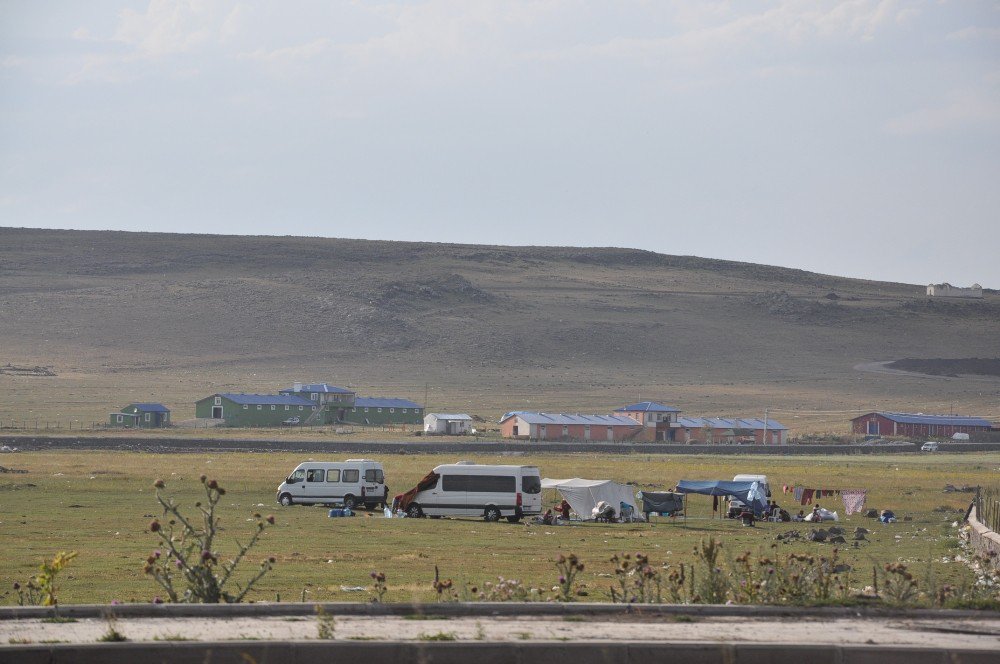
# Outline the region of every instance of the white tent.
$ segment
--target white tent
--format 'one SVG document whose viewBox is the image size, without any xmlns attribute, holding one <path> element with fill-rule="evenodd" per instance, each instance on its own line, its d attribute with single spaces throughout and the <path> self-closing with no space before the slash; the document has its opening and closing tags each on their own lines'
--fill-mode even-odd
<svg viewBox="0 0 1000 664">
<path fill-rule="evenodd" d="M 616 515 L 620 513 L 620 504 L 624 503 L 633 507 L 633 511 L 637 512 L 635 498 L 630 487 L 608 480 L 590 480 L 577 478 L 567 479 L 555 479 L 543 478 L 542 483 L 542 489 L 555 489 L 562 495 L 576 513 L 582 518 L 589 518 L 593 510 L 601 500 L 608 503 L 614 508 Z"/>
</svg>

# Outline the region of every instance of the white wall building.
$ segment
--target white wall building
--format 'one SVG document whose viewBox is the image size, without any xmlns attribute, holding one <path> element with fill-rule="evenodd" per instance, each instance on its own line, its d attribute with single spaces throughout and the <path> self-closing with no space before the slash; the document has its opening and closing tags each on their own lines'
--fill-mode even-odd
<svg viewBox="0 0 1000 664">
<path fill-rule="evenodd" d="M 424 432 L 432 434 L 457 435 L 468 434 L 472 432 L 472 418 L 466 414 L 434 413 L 428 413 L 424 418 Z"/>
<path fill-rule="evenodd" d="M 927 286 L 926 295 L 932 297 L 972 298 L 983 298 L 983 291 L 981 285 L 975 284 L 968 288 L 955 287 L 947 283 L 931 284 Z"/>
</svg>

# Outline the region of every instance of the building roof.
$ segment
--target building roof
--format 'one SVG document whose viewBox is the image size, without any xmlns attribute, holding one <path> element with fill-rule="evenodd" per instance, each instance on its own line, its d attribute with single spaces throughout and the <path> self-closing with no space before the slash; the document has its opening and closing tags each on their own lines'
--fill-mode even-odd
<svg viewBox="0 0 1000 664">
<path fill-rule="evenodd" d="M 614 410 L 614 412 L 681 412 L 679 409 L 656 402 L 648 401 L 638 402 L 640 403 L 631 404 Z"/>
<path fill-rule="evenodd" d="M 299 396 L 286 394 L 274 395 L 219 393 L 211 396 L 219 396 L 241 405 L 294 405 L 310 406 L 317 405 L 312 401 Z"/>
<path fill-rule="evenodd" d="M 161 412 L 166 413 L 171 412 L 164 405 L 157 403 L 132 403 L 125 407 L 134 407 L 141 412 Z"/>
<path fill-rule="evenodd" d="M 279 390 L 279 393 L 283 394 L 300 392 L 313 393 L 326 393 L 349 394 L 354 394 L 354 391 L 346 388 L 330 385 L 326 383 L 317 383 L 315 384 L 302 384 L 300 390 L 295 390 L 294 387 Z"/>
<path fill-rule="evenodd" d="M 879 415 L 897 423 L 910 424 L 944 425 L 963 426 L 992 427 L 991 422 L 983 418 L 966 416 L 942 415 L 933 415 L 898 413 L 879 411 L 875 411 L 853 418 L 851 421 L 868 417 L 872 415 Z"/>
<path fill-rule="evenodd" d="M 730 429 L 763 430 L 765 420 L 757 418 L 711 418 L 689 417 L 678 417 L 676 425 L 681 428 L 702 428 L 706 426 L 715 429 Z M 785 426 L 775 420 L 767 419 L 767 430 L 788 430 Z"/>
<path fill-rule="evenodd" d="M 454 420 L 471 421 L 472 417 L 466 414 L 435 413 L 428 413 L 426 417 L 434 417 L 440 420 Z"/>
<path fill-rule="evenodd" d="M 613 415 L 558 414 L 523 411 L 514 411 L 504 415 L 501 419 L 501 423 L 514 416 L 519 417 L 529 424 L 544 424 L 567 425 L 574 424 L 614 426 L 626 425 L 632 427 L 642 426 L 630 417 Z"/>
<path fill-rule="evenodd" d="M 369 397 L 356 397 L 354 407 L 379 407 L 402 408 L 412 408 L 419 409 L 423 407 L 418 404 L 407 399 L 397 398 Z"/>
</svg>

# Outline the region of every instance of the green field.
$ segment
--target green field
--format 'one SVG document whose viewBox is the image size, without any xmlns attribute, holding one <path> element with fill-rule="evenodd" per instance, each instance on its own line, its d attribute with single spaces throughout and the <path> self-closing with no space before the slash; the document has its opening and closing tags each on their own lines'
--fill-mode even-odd
<svg viewBox="0 0 1000 664">
<path fill-rule="evenodd" d="M 299 601 L 305 589 L 306 601 L 366 601 L 369 593 L 344 591 L 341 586 L 367 586 L 371 570 L 388 574 L 388 601 L 430 601 L 435 564 L 460 587 L 505 577 L 551 588 L 557 575 L 552 560 L 560 553 L 574 552 L 588 565 L 582 580 L 588 587 L 590 600 L 607 601 L 611 554 L 645 551 L 655 563 L 692 561 L 692 546 L 711 534 L 724 540 L 726 557 L 766 550 L 779 532 L 796 529 L 806 533 L 809 524 L 764 524 L 751 530 L 729 520 L 711 520 L 711 498 L 691 496 L 688 522 L 660 519 L 651 524 L 589 524 L 555 527 L 462 520 L 386 520 L 377 515 L 329 520 L 323 507 L 280 507 L 274 503 L 276 485 L 305 456 L 287 453 L 156 454 L 111 452 L 33 452 L 3 455 L 3 466 L 29 472 L 0 474 L 0 603 L 15 604 L 12 583 L 25 580 L 43 559 L 63 549 L 80 551 L 62 577 L 59 596 L 62 603 L 146 602 L 161 592 L 141 571 L 144 559 L 157 543 L 147 524 L 160 514 L 151 483 L 159 477 L 186 507 L 203 497 L 199 474 L 215 478 L 228 490 L 222 504 L 223 554 L 231 553 L 232 538 L 250 534 L 252 512 L 274 513 L 278 520 L 251 554 L 247 574 L 263 556 L 275 555 L 278 565 L 251 596 L 255 600 Z M 995 484 L 1000 464 L 1000 453 L 981 454 L 808 457 L 782 458 L 695 456 L 542 455 L 469 457 L 478 462 L 537 464 L 544 476 L 602 478 L 636 482 L 642 489 L 668 489 L 681 479 L 729 479 L 736 473 L 767 473 L 781 505 L 791 508 L 791 498 L 780 495 L 782 483 L 834 488 L 868 488 L 868 507 L 889 508 L 913 519 L 886 526 L 857 514 L 840 523 L 849 531 L 860 525 L 874 532 L 861 548 L 842 547 L 842 557 L 856 569 L 853 585 L 868 585 L 873 564 L 906 561 L 923 582 L 931 560 L 936 581 L 956 583 L 971 578 L 965 565 L 942 561 L 955 555 L 957 529 L 951 526 L 972 500 L 969 494 L 941 492 L 944 484 Z M 409 488 L 434 465 L 455 461 L 454 455 L 381 455 L 392 494 Z M 779 552 L 828 552 L 833 546 L 804 542 L 779 545 Z M 824 506 L 844 512 L 838 498 L 824 500 Z"/>
</svg>

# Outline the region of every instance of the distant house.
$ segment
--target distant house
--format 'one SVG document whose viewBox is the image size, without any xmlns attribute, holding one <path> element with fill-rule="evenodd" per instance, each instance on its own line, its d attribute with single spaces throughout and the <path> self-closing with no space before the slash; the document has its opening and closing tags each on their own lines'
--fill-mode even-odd
<svg viewBox="0 0 1000 664">
<path fill-rule="evenodd" d="M 196 418 L 224 419 L 227 426 L 240 427 L 277 427 L 290 418 L 297 417 L 303 425 L 319 407 L 312 400 L 296 395 L 287 394 L 273 395 L 217 393 L 196 401 Z"/>
<path fill-rule="evenodd" d="M 974 284 L 970 287 L 966 288 L 953 286 L 950 283 L 928 284 L 926 291 L 927 296 L 932 297 L 967 298 L 974 298 L 979 299 L 983 298 L 983 290 L 980 284 Z"/>
<path fill-rule="evenodd" d="M 109 423 L 112 426 L 130 428 L 157 428 L 170 426 L 170 410 L 160 403 L 132 403 L 125 407 L 119 412 L 110 414 Z"/>
<path fill-rule="evenodd" d="M 983 418 L 948 415 L 929 415 L 874 411 L 851 419 L 853 433 L 858 434 L 886 436 L 902 436 L 919 438 L 936 437 L 943 438 L 950 437 L 957 433 L 971 433 L 991 430 L 991 422 Z"/>
<path fill-rule="evenodd" d="M 574 440 L 615 441 L 631 440 L 643 433 L 643 426 L 633 418 L 621 415 L 598 415 L 558 414 L 522 411 L 516 411 L 505 414 L 500 421 L 502 437 L 535 440 Z"/>
<path fill-rule="evenodd" d="M 618 408 L 613 411 L 631 418 L 642 424 L 645 430 L 641 438 L 645 440 L 656 441 L 664 441 L 671 440 L 672 424 L 677 420 L 679 409 L 656 402 L 645 401 Z"/>
<path fill-rule="evenodd" d="M 423 406 L 407 399 L 397 398 L 369 397 L 355 397 L 354 405 L 350 408 L 345 410 L 345 422 L 370 425 L 413 424 L 418 425 L 423 424 Z"/>
<path fill-rule="evenodd" d="M 744 443 L 778 445 L 787 444 L 788 428 L 774 420 L 768 419 L 765 425 L 764 419 L 748 418 L 720 418 L 678 417 L 676 422 L 672 423 L 673 438 L 676 442 L 727 443 Z"/>
<path fill-rule="evenodd" d="M 472 417 L 467 414 L 429 413 L 424 417 L 424 432 L 433 434 L 461 435 L 471 433 L 472 429 Z"/>
<path fill-rule="evenodd" d="M 315 424 L 335 424 L 349 421 L 348 414 L 349 410 L 355 406 L 356 394 L 353 390 L 323 383 L 304 384 L 300 382 L 295 382 L 292 387 L 280 390 L 278 394 L 300 396 L 320 406 L 321 412 L 315 418 Z"/>
</svg>

